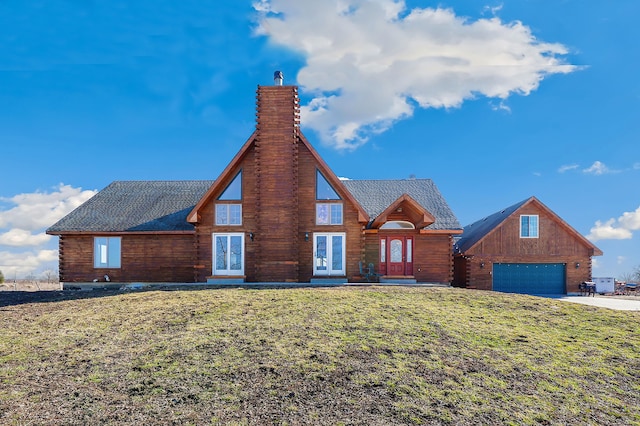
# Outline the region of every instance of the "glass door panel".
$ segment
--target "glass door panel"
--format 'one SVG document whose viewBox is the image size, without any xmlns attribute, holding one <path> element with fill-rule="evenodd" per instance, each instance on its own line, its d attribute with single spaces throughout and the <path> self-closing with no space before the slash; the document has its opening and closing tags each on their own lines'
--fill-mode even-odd
<svg viewBox="0 0 640 426">
<path fill-rule="evenodd" d="M 326 271 L 328 266 L 327 249 L 327 235 L 317 235 L 315 241 L 316 246 L 315 251 L 315 267 L 316 273 L 321 274 Z"/>
<path fill-rule="evenodd" d="M 345 233 L 324 233 L 322 234 L 314 234 L 314 276 L 341 276 L 345 275 Z"/>
<path fill-rule="evenodd" d="M 240 233 L 234 233 L 232 234 L 213 234 L 213 275 L 243 275 L 244 271 L 244 234 Z"/>
<path fill-rule="evenodd" d="M 331 263 L 333 271 L 344 271 L 343 262 L 343 235 L 333 235 L 332 238 L 332 249 L 331 251 L 332 255 L 331 257 L 332 261 Z"/>
</svg>

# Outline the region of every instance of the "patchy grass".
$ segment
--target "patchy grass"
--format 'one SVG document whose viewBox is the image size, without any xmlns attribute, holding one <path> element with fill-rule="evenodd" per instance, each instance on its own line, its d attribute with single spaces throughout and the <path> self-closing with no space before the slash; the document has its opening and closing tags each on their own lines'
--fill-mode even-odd
<svg viewBox="0 0 640 426">
<path fill-rule="evenodd" d="M 0 423 L 5 424 L 288 424 L 457 424 L 566 424 L 640 424 L 640 315 L 634 312 L 619 312 L 532 297 L 453 289 L 368 288 L 240 290 L 156 291 L 122 294 L 105 293 L 100 297 L 6 306 L 0 309 Z"/>
</svg>

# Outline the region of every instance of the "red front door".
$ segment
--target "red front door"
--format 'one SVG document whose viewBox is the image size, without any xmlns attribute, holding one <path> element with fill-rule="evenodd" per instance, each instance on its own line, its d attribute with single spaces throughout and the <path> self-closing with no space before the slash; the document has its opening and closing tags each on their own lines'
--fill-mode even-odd
<svg viewBox="0 0 640 426">
<path fill-rule="evenodd" d="M 391 276 L 409 276 L 413 275 L 413 238 L 411 237 L 396 235 L 388 235 L 380 238 L 380 270 L 383 274 Z"/>
</svg>

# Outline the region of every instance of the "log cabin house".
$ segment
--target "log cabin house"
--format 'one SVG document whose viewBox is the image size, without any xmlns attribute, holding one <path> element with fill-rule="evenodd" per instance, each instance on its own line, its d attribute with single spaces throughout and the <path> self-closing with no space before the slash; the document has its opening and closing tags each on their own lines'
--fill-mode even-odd
<svg viewBox="0 0 640 426">
<path fill-rule="evenodd" d="M 46 233 L 59 236 L 59 261 L 60 279 L 64 288 L 121 283 L 206 283 L 297 282 L 340 283 L 362 281 L 361 265 L 373 265 L 382 282 L 421 283 L 450 283 L 453 278 L 453 241 L 463 230 L 434 183 L 428 179 L 384 180 L 340 180 L 313 148 L 299 129 L 299 104 L 297 86 L 258 86 L 256 129 L 215 181 L 116 181 L 48 229 Z"/>
<path fill-rule="evenodd" d="M 531 197 L 465 227 L 462 235 L 456 242 L 454 248 L 454 285 L 480 289 L 529 294 L 553 294 L 578 293 L 580 282 L 591 281 L 592 271 L 592 256 L 603 255 L 602 251 L 579 233 L 535 197 Z"/>
</svg>

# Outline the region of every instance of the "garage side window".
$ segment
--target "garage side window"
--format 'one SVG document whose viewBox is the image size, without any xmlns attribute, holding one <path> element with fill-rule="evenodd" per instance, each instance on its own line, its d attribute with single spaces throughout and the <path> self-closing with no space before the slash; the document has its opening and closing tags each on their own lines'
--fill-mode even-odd
<svg viewBox="0 0 640 426">
<path fill-rule="evenodd" d="M 538 238 L 539 233 L 538 224 L 538 215 L 520 215 L 520 238 Z"/>
<path fill-rule="evenodd" d="M 121 268 L 121 237 L 94 237 L 94 268 Z"/>
</svg>

